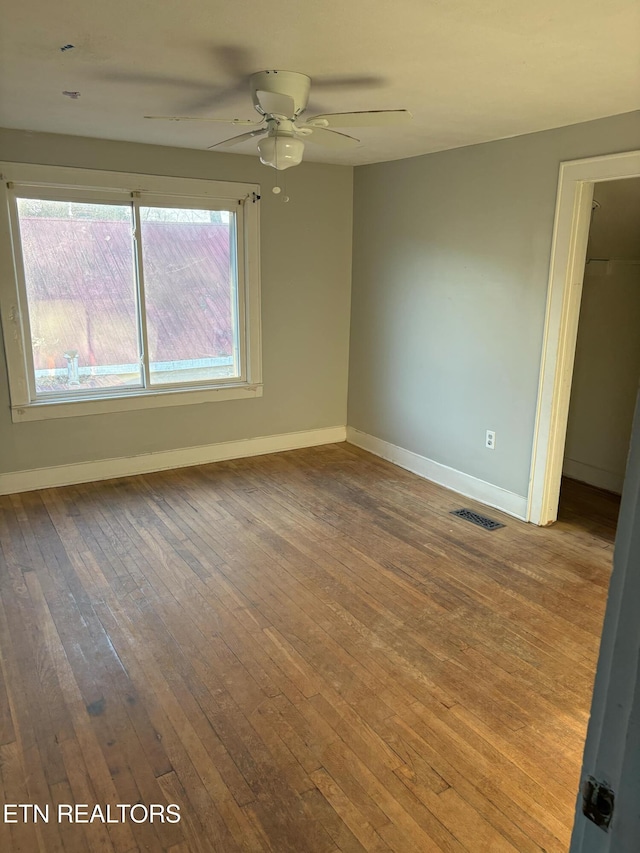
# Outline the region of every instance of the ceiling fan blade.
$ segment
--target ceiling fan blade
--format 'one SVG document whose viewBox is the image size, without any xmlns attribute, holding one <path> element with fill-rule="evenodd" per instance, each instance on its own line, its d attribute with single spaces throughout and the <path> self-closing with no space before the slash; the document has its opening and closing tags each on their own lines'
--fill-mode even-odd
<svg viewBox="0 0 640 853">
<path fill-rule="evenodd" d="M 207 49 L 214 62 L 222 72 L 223 77 L 228 77 L 228 84 L 220 85 L 216 87 L 208 86 L 209 94 L 192 101 L 184 107 L 185 112 L 205 110 L 219 107 L 247 93 L 247 80 L 252 69 L 255 64 L 249 51 L 238 45 L 221 44 L 223 45 L 209 45 Z"/>
<path fill-rule="evenodd" d="M 245 126 L 255 126 L 263 124 L 260 120 L 256 121 L 245 119 L 228 119 L 209 117 L 183 116 L 145 115 L 143 118 L 153 120 L 182 121 L 192 121 L 209 122 L 224 123 Z"/>
<path fill-rule="evenodd" d="M 148 84 L 179 87 L 184 88 L 199 89 L 205 91 L 211 91 L 211 84 L 190 79 L 165 75 L 158 75 L 143 73 L 114 71 L 102 72 L 97 74 L 98 79 L 113 82 L 117 82 L 141 84 Z"/>
<path fill-rule="evenodd" d="M 412 115 L 408 110 L 402 109 L 398 110 L 374 110 L 343 113 L 333 113 L 317 115 L 306 120 L 307 125 L 315 126 L 317 121 L 318 126 L 326 128 L 339 127 L 377 127 L 396 126 L 406 124 L 412 120 Z"/>
<path fill-rule="evenodd" d="M 187 113 L 219 107 L 246 91 L 246 82 L 242 80 L 232 84 L 228 87 L 214 86 L 208 83 L 175 77 L 138 73 L 119 72 L 115 71 L 99 75 L 101 79 L 111 82 L 150 85 L 179 88 L 198 93 L 197 98 L 183 105 L 179 108 Z"/>
<path fill-rule="evenodd" d="M 210 110 L 218 108 L 236 100 L 239 96 L 246 95 L 247 88 L 246 79 L 241 79 L 225 87 L 209 87 L 209 94 L 198 97 L 184 106 L 185 112 L 197 112 L 201 110 Z"/>
<path fill-rule="evenodd" d="M 385 79 L 379 76 L 369 75 L 346 75 L 342 76 L 327 76 L 313 77 L 313 85 L 314 89 L 321 88 L 357 87 L 379 87 L 385 84 Z"/>
<path fill-rule="evenodd" d="M 224 145 L 230 146 L 239 144 L 242 142 L 269 132 L 267 127 L 262 127 L 218 142 L 208 147 L 208 150 Z"/>
<path fill-rule="evenodd" d="M 354 137 L 339 132 L 334 130 L 330 130 L 323 127 L 316 127 L 303 124 L 302 129 L 306 131 L 311 131 L 308 135 L 305 131 L 304 139 L 328 148 L 345 148 L 352 147 L 359 144 L 360 140 Z"/>
<path fill-rule="evenodd" d="M 249 74 L 251 69 L 255 64 L 250 53 L 243 47 L 236 45 L 214 45 L 212 49 L 215 59 L 222 69 L 228 73 L 231 78 L 246 78 Z"/>
</svg>

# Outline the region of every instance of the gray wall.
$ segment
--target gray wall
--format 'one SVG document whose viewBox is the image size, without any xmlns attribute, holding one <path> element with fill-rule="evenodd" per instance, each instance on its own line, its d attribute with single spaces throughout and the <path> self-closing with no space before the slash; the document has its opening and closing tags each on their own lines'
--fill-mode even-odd
<svg viewBox="0 0 640 853">
<path fill-rule="evenodd" d="M 253 157 L 45 134 L 0 130 L 0 160 L 73 166 L 118 171 L 261 183 L 261 247 L 264 397 L 260 398 L 17 424 L 11 423 L 4 354 L 0 345 L 0 473 L 63 464 L 116 457 L 345 424 L 346 415 L 352 233 L 352 167 L 304 164 L 286 173 L 288 205 L 270 192 L 276 174 Z"/>
<path fill-rule="evenodd" d="M 527 495 L 558 171 L 560 161 L 640 148 L 640 113 L 633 113 L 564 128 L 405 160 L 356 168 L 354 183 L 354 242 L 349 406 L 348 425 L 523 496 Z M 496 450 L 483 447 L 487 428 L 497 431 Z"/>
</svg>

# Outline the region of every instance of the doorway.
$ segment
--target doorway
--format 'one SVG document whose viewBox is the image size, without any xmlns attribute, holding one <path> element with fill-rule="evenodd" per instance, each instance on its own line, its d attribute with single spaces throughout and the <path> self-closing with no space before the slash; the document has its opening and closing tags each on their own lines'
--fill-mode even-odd
<svg viewBox="0 0 640 853">
<path fill-rule="evenodd" d="M 607 542 L 613 542 L 628 454 L 640 372 L 640 177 L 595 184 L 583 283 L 564 454 L 558 519 L 580 524 L 593 535 Z"/>
<path fill-rule="evenodd" d="M 546 317 L 528 504 L 528 520 L 539 525 L 549 525 L 557 519 L 569 420 L 570 400 L 589 236 L 595 187 L 599 186 L 598 195 L 607 194 L 606 185 L 640 177 L 640 151 L 561 163 L 550 269 L 550 278 Z"/>
</svg>

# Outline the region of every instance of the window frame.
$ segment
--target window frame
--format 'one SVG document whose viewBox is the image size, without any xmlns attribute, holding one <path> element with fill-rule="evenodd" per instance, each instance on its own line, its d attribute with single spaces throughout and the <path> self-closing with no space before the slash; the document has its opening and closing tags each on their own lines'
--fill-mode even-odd
<svg viewBox="0 0 640 853">
<path fill-rule="evenodd" d="M 0 168 L 0 308 L 8 373 L 12 420 L 16 422 L 96 414 L 262 396 L 259 213 L 260 186 L 256 184 L 105 171 L 65 167 L 1 162 Z M 110 390 L 74 392 L 74 396 L 51 395 L 35 398 L 29 319 L 15 200 L 15 195 L 22 197 L 109 203 L 126 203 L 138 208 L 143 205 L 228 210 L 236 214 L 238 315 L 237 320 L 237 346 L 242 376 L 218 381 L 162 386 L 123 388 Z M 141 241 L 134 241 L 134 262 L 140 262 Z M 144 317 L 144 307 L 139 307 L 140 314 Z M 134 228 L 139 220 L 134 215 Z"/>
</svg>

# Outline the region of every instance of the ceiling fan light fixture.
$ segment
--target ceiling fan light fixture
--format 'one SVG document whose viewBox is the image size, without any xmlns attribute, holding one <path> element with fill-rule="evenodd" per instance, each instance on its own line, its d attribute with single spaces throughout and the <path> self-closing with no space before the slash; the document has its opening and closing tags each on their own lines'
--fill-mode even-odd
<svg viewBox="0 0 640 853">
<path fill-rule="evenodd" d="M 258 151 L 261 162 L 280 171 L 300 164 L 302 160 L 304 151 L 304 142 L 292 136 L 270 135 L 258 142 Z"/>
</svg>

